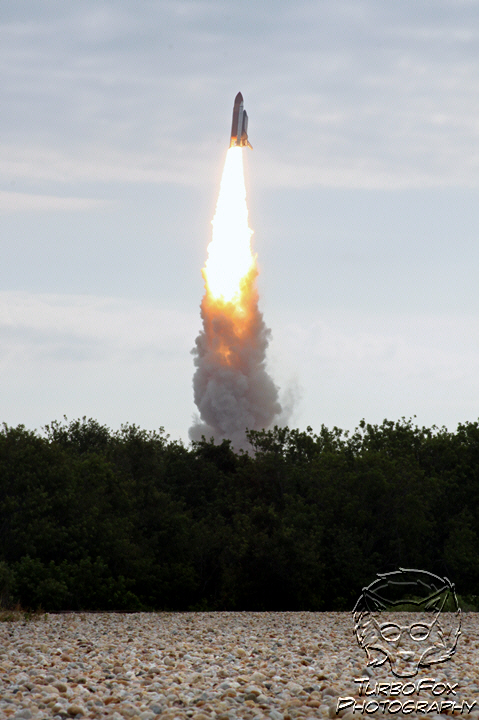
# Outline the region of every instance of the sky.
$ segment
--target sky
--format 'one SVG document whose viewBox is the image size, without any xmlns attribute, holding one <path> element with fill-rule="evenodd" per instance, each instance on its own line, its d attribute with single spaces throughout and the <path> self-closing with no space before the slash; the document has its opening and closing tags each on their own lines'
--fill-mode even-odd
<svg viewBox="0 0 480 720">
<path fill-rule="evenodd" d="M 171 439 L 186 442 L 194 414 L 192 349 L 201 325 L 199 308 L 204 289 L 201 274 L 228 144 L 234 96 L 243 93 L 253 151 L 244 150 L 248 205 L 253 249 L 258 255 L 260 307 L 271 333 L 267 368 L 279 389 L 289 426 L 319 431 L 322 424 L 352 431 L 363 417 L 371 423 L 412 417 L 419 426 L 455 427 L 478 418 L 478 9 L 474 0 L 264 0 L 260 3 L 215 0 L 1 0 L 0 15 L 0 422 L 39 430 L 51 420 L 92 418 L 114 430 L 129 422 L 149 430 L 164 427 Z"/>
</svg>

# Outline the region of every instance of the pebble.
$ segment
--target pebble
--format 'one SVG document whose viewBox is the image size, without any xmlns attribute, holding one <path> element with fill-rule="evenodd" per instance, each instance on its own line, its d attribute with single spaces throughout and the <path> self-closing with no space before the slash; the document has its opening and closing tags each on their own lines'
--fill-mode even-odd
<svg viewBox="0 0 480 720">
<path fill-rule="evenodd" d="M 276 613 L 73 613 L 39 616 L 29 621 L 22 619 L 0 623 L 0 720 L 7 720 L 182 720 L 292 720 L 341 717 L 345 720 L 368 717 L 350 709 L 336 712 L 338 698 L 350 696 L 361 702 L 354 678 L 369 676 L 371 682 L 396 681 L 387 667 L 366 668 L 366 656 L 353 637 L 351 613 L 280 612 Z M 418 671 L 417 679 L 429 677 L 458 684 L 456 701 L 474 702 L 478 697 L 478 613 L 464 613 L 462 620 L 462 632 L 456 654 L 449 662 Z M 463 712 L 461 717 L 478 719 L 478 703 L 470 713 Z M 433 711 L 427 715 L 409 715 L 432 720 L 440 715 Z M 418 699 L 436 699 L 423 690 Z M 382 717 L 381 712 L 370 713 L 375 718 Z"/>
</svg>

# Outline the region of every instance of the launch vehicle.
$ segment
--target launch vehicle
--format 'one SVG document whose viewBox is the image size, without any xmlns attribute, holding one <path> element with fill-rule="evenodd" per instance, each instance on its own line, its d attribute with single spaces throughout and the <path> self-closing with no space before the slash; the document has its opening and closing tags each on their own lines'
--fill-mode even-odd
<svg viewBox="0 0 480 720">
<path fill-rule="evenodd" d="M 230 147 L 234 146 L 238 146 L 242 147 L 247 146 L 253 149 L 248 139 L 247 131 L 248 127 L 248 117 L 244 108 L 243 95 L 239 92 L 235 98 L 233 111 Z"/>
</svg>

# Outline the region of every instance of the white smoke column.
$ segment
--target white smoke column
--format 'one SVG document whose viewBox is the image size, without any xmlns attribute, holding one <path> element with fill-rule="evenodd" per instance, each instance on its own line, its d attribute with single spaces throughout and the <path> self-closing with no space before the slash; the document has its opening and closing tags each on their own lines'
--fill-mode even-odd
<svg viewBox="0 0 480 720">
<path fill-rule="evenodd" d="M 229 438 L 236 449 L 247 447 L 245 429 L 261 429 L 270 427 L 281 412 L 277 389 L 266 370 L 266 353 L 270 335 L 258 307 L 257 277 L 256 259 L 252 254 L 250 246 L 251 231 L 248 226 L 248 215 L 241 148 L 233 147 L 228 150 L 215 216 L 212 222 L 213 229 L 212 240 L 208 249 L 208 257 L 203 273 L 206 289 L 201 306 L 203 329 L 197 338 L 194 351 L 196 371 L 193 380 L 195 402 L 201 417 L 188 432 L 192 440 L 214 437 L 216 442 Z"/>
</svg>

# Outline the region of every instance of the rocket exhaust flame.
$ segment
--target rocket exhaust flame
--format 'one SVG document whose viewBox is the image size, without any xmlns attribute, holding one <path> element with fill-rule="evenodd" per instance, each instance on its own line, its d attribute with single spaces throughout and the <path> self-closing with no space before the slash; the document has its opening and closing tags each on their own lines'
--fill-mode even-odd
<svg viewBox="0 0 480 720">
<path fill-rule="evenodd" d="M 208 257 L 203 273 L 208 294 L 218 299 L 222 297 L 226 301 L 232 301 L 240 292 L 241 280 L 255 264 L 255 259 L 252 254 L 250 244 L 252 232 L 248 225 L 248 212 L 244 179 L 242 149 L 238 147 L 231 147 L 228 151 L 221 182 L 215 215 L 212 221 L 212 240 L 208 248 Z"/>
<path fill-rule="evenodd" d="M 248 444 L 244 430 L 268 428 L 281 412 L 277 389 L 265 368 L 266 356 L 270 333 L 258 308 L 257 276 L 256 257 L 252 254 L 250 243 L 252 232 L 249 228 L 241 146 L 232 146 L 228 149 L 215 215 L 212 221 L 213 231 L 206 264 L 202 272 L 205 282 L 205 293 L 201 305 L 203 328 L 196 340 L 196 346 L 192 352 L 196 369 L 193 380 L 195 401 L 201 417 L 189 430 L 191 440 L 200 440 L 203 434 L 208 440 L 212 435 L 217 442 L 229 438 L 235 448 L 246 448 Z"/>
</svg>

